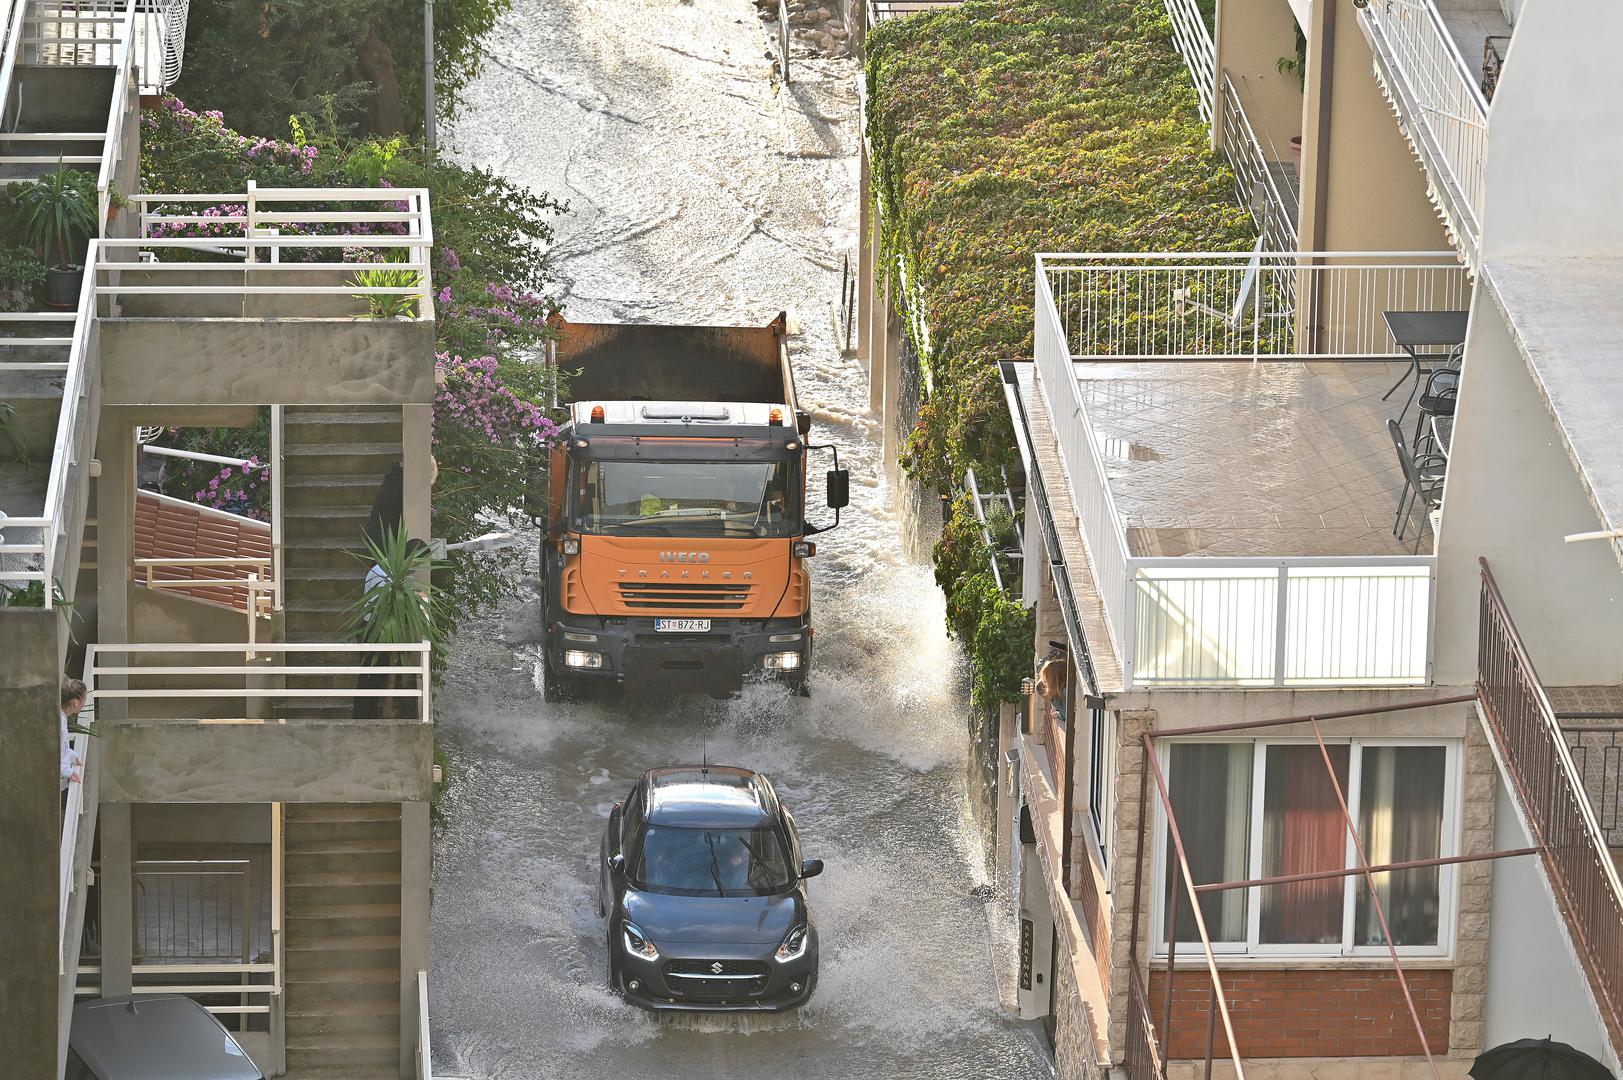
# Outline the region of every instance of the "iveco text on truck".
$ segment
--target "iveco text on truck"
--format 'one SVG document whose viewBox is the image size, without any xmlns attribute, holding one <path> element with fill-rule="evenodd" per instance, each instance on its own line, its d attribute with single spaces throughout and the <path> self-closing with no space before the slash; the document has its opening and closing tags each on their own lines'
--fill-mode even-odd
<svg viewBox="0 0 1623 1080">
<path fill-rule="evenodd" d="M 542 541 L 545 692 L 550 698 L 576 680 L 600 680 L 661 691 L 700 690 L 720 697 L 739 689 L 747 676 L 771 675 L 804 690 L 812 652 L 811 593 L 807 559 L 816 552 L 809 536 L 834 526 L 848 500 L 848 477 L 833 446 L 808 446 L 809 417 L 798 408 L 786 338 L 785 314 L 763 327 L 591 324 L 555 318 L 549 361 L 568 376 L 569 417 L 551 459 L 549 515 Z M 809 453 L 826 450 L 835 454 L 825 484 L 834 522 L 816 526 L 806 520 Z"/>
</svg>

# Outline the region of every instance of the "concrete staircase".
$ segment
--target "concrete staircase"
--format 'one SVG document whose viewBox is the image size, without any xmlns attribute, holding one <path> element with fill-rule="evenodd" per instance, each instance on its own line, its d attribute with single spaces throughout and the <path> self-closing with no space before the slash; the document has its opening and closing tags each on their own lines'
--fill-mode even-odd
<svg viewBox="0 0 1623 1080">
<path fill-rule="evenodd" d="M 287 641 L 335 640 L 345 620 L 345 614 L 361 593 L 368 564 L 357 557 L 366 550 L 362 532 L 384 473 L 402 457 L 401 416 L 399 406 L 339 406 L 331 407 L 289 407 L 284 410 L 284 518 L 285 609 Z"/>
<path fill-rule="evenodd" d="M 286 918 L 285 967 L 287 1076 L 293 1080 L 394 1080 L 400 1075 L 401 1024 L 400 1011 L 401 981 L 400 929 L 401 825 L 399 805 L 392 804 L 286 804 L 284 827 Z"/>
</svg>

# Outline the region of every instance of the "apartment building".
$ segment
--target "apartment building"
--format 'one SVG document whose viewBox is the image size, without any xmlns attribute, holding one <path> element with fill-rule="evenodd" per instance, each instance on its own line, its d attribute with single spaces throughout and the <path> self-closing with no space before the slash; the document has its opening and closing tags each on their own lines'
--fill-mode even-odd
<svg viewBox="0 0 1623 1080">
<path fill-rule="evenodd" d="M 427 1054 L 427 923 L 433 742 L 427 647 L 346 644 L 339 627 L 362 588 L 361 533 L 384 472 L 402 466 L 405 529 L 428 537 L 434 341 L 430 203 L 424 190 L 267 190 L 181 195 L 140 190 L 140 107 L 177 75 L 184 43 L 184 4 L 7 2 L 0 75 L 0 181 L 26 180 L 63 162 L 96 175 L 102 235 L 91 241 L 76 306 L 0 315 L 0 391 L 30 452 L 0 459 L 0 579 L 10 589 L 42 587 L 40 606 L 0 606 L 0 754 L 8 763 L 0 816 L 4 1031 L 0 1046 L 7 1076 L 63 1076 L 73 1002 L 101 995 L 179 993 L 195 997 L 234 1033 L 267 1076 L 418 1077 Z M 219 512 L 137 486 L 152 435 L 169 427 L 248 427 L 269 424 L 269 521 Z M 64 673 L 84 676 L 92 737 L 74 736 L 84 775 L 58 803 L 58 685 Z M 351 275 L 392 252 L 416 275 L 409 314 L 380 318 Z M 187 234 L 204 212 L 228 229 L 204 241 Z"/>
<path fill-rule="evenodd" d="M 1427 0 L 1219 0 L 1210 28 L 1194 3 L 1168 2 L 1177 40 L 1260 235 L 1251 252 L 1037 255 L 1034 359 L 1004 365 L 1003 382 L 1025 469 L 1024 596 L 1037 610 L 1034 662 L 1064 642 L 1069 692 L 1054 702 L 1032 699 L 1007 731 L 1009 869 L 1018 886 L 1021 1011 L 1051 1025 L 1061 1074 L 1292 1076 L 1462 1076 L 1481 1051 L 1516 1039 L 1554 1036 L 1617 1068 L 1623 1040 L 1623 899 L 1618 761 L 1623 738 L 1617 435 L 1623 403 L 1611 360 L 1619 345 L 1617 183 L 1623 143 L 1604 45 L 1623 16 L 1609 4 Z"/>
</svg>

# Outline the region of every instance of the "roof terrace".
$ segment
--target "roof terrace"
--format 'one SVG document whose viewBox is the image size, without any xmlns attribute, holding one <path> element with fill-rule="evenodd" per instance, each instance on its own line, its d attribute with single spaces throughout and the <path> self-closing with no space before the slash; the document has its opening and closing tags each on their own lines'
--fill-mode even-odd
<svg viewBox="0 0 1623 1080">
<path fill-rule="evenodd" d="M 1386 422 L 1397 417 L 1408 441 L 1418 413 L 1405 405 L 1416 366 L 1394 341 L 1383 318 L 1386 311 L 1460 311 L 1468 308 L 1470 284 L 1454 253 L 1289 253 L 1275 254 L 1038 256 L 1035 365 L 1028 379 L 1041 396 L 1103 611 L 1102 628 L 1122 669 L 1123 685 L 1389 685 L 1429 682 L 1432 577 L 1425 509 L 1417 509 L 1401 539 L 1392 534 L 1406 478 Z"/>
</svg>

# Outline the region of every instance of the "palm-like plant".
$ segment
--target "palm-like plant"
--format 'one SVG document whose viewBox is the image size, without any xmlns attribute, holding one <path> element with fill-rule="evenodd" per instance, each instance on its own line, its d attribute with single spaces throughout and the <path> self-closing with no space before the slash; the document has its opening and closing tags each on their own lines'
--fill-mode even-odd
<svg viewBox="0 0 1623 1080">
<path fill-rule="evenodd" d="M 367 553 L 356 557 L 372 564 L 364 594 L 351 607 L 342 633 L 346 640 L 376 644 L 416 644 L 426 641 L 437 649 L 445 607 L 443 598 L 428 578 L 434 562 L 429 548 L 422 541 L 407 537 L 404 528 L 385 529 L 379 542 L 366 536 Z M 379 652 L 362 656 L 362 665 L 383 667 L 378 676 L 362 676 L 360 687 L 397 689 L 400 676 L 386 669 L 397 654 Z M 397 698 L 387 697 L 380 702 L 357 701 L 357 716 L 383 716 L 393 720 L 397 715 Z"/>
<path fill-rule="evenodd" d="M 65 167 L 60 159 L 54 172 L 21 187 L 15 197 L 21 235 L 43 253 L 53 268 L 62 269 L 72 266 L 72 253 L 75 240 L 93 235 L 97 227 L 96 195 L 93 178 L 85 173 Z"/>
<path fill-rule="evenodd" d="M 379 644 L 415 644 L 425 640 L 437 645 L 439 618 L 444 614 L 444 598 L 428 579 L 434 562 L 429 548 L 419 540 L 408 538 L 404 529 L 384 529 L 380 543 L 366 536 L 367 553 L 355 556 L 376 568 L 369 576 L 369 584 L 362 596 L 350 609 L 343 633 L 346 640 Z"/>
<path fill-rule="evenodd" d="M 387 289 L 417 289 L 423 278 L 418 271 L 402 268 L 387 267 L 354 271 L 346 284 L 362 290 Z M 355 293 L 356 298 L 365 300 L 368 305 L 367 318 L 389 318 L 415 315 L 418 298 L 415 294 L 374 292 Z M 384 258 L 385 263 L 404 262 L 408 256 L 404 250 L 392 249 Z"/>
</svg>

